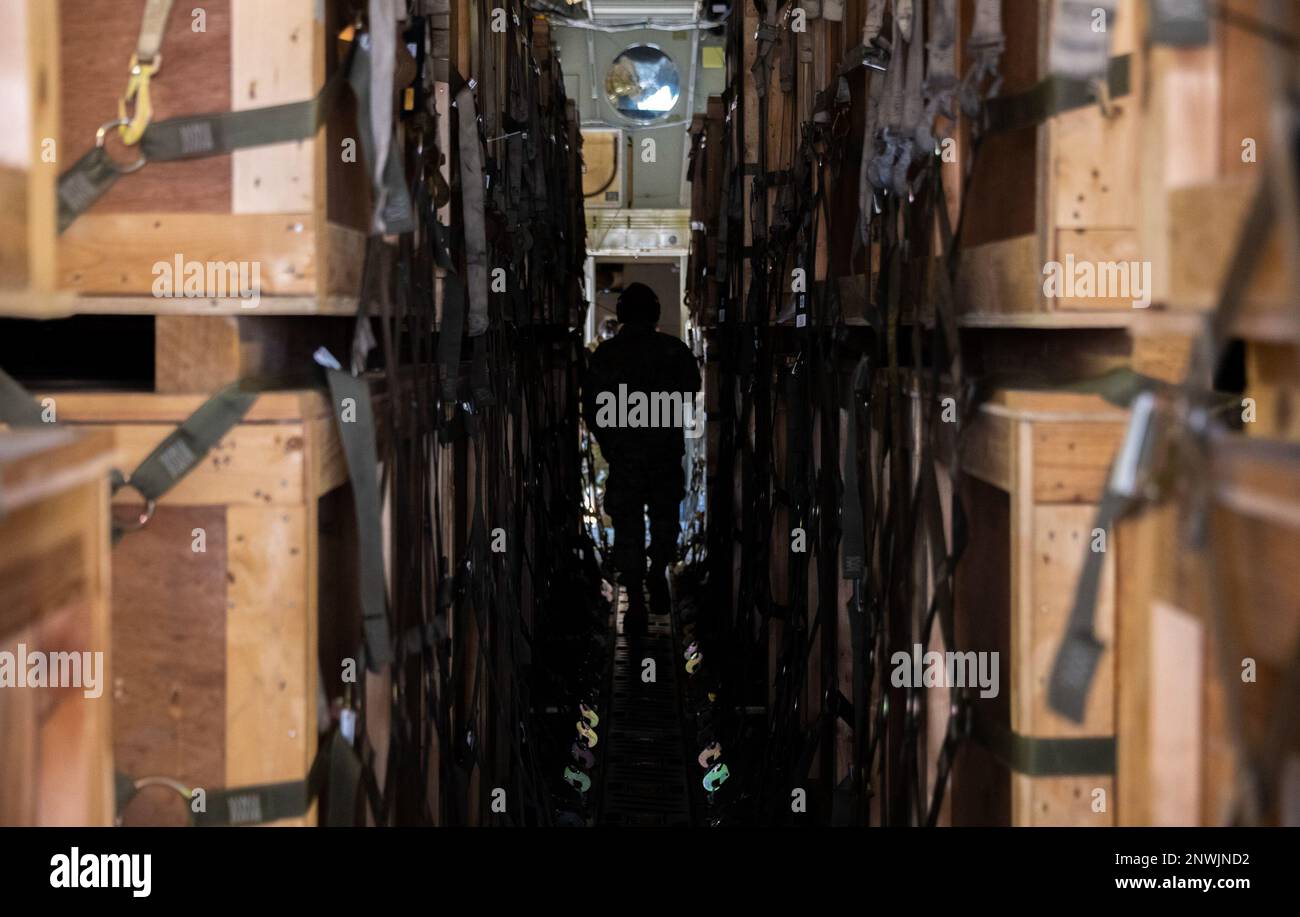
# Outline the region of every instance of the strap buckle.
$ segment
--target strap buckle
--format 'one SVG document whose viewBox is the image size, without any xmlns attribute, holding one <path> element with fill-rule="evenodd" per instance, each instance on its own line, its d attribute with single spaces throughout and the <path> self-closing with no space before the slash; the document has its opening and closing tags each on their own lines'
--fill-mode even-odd
<svg viewBox="0 0 1300 917">
<path fill-rule="evenodd" d="M 157 55 L 150 61 L 140 62 L 137 55 L 133 55 L 130 62 L 130 75 L 126 89 L 118 104 L 119 120 L 119 132 L 123 143 L 129 146 L 138 145 L 153 117 L 150 90 L 150 80 L 161 69 L 162 55 Z M 129 118 L 127 112 L 130 105 L 135 107 Z"/>
<path fill-rule="evenodd" d="M 1111 98 L 1110 85 L 1108 76 L 1104 75 L 1091 80 L 1091 86 L 1095 95 L 1101 113 L 1104 119 L 1112 120 L 1119 114 L 1119 110 L 1113 103 Z"/>
<path fill-rule="evenodd" d="M 1147 390 L 1138 394 L 1132 404 L 1129 424 L 1113 465 L 1108 486 L 1112 492 L 1124 498 L 1132 499 L 1142 496 L 1152 477 L 1151 461 L 1153 456 L 1155 435 L 1157 403 L 1155 394 Z"/>
</svg>

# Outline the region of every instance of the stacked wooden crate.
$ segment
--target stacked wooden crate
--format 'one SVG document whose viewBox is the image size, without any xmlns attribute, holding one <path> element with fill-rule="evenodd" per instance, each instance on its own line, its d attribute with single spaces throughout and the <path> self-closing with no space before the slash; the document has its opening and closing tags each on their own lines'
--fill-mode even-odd
<svg viewBox="0 0 1300 917">
<path fill-rule="evenodd" d="M 0 312 L 9 313 L 30 310 L 66 308 L 66 295 L 57 292 L 54 249 L 57 230 L 55 192 L 59 166 L 49 160 L 58 150 L 43 141 L 57 133 L 58 99 L 48 88 L 57 84 L 59 34 L 49 4 L 17 0 L 5 0 L 0 8 L 13 33 L 0 62 L 0 105 L 13 120 L 0 141 L 0 217 L 3 241 L 0 245 Z"/>
<path fill-rule="evenodd" d="M 1118 0 L 1104 21 L 1112 62 L 1127 61 L 1129 92 L 985 136 L 976 152 L 968 123 L 957 138 L 961 156 L 975 167 L 964 199 L 957 196 L 966 213 L 960 268 L 957 277 L 957 306 L 965 325 L 1057 328 L 1126 327 L 1133 321 L 1136 296 L 1068 295 L 1047 295 L 1044 285 L 1045 265 L 1143 261 L 1138 242 L 1138 162 L 1142 115 L 1135 57 L 1142 43 L 1144 5 L 1136 0 Z M 1055 7 L 1051 0 L 1004 5 L 1002 23 L 1007 44 L 1000 63 L 1003 82 L 999 94 L 1003 98 L 1025 95 L 1051 81 L 1049 51 Z M 970 19 L 965 19 L 961 33 L 969 35 Z M 965 57 L 964 44 L 959 44 L 959 62 Z"/>
<path fill-rule="evenodd" d="M 1064 422 L 1067 461 L 1092 478 L 1086 491 L 1018 517 L 1012 501 L 1010 555 L 985 553 L 1004 539 L 1001 502 L 980 485 L 969 492 L 974 560 L 962 561 L 958 607 L 986 608 L 990 591 L 968 583 L 1010 567 L 1012 728 L 1052 736 L 1114 734 L 1115 778 L 1013 779 L 1009 810 L 1013 824 L 1214 824 L 1242 818 L 1243 774 L 1268 781 L 1274 808 L 1252 816 L 1266 822 L 1285 822 L 1288 779 L 1280 765 L 1248 772 L 1241 755 L 1267 744 L 1269 724 L 1279 722 L 1300 615 L 1273 551 L 1294 549 L 1295 513 L 1283 493 L 1295 470 L 1295 265 L 1281 218 L 1258 246 L 1256 264 L 1224 333 L 1240 341 L 1243 400 L 1227 412 L 1240 415 L 1245 435 L 1214 439 L 1211 463 L 1199 471 L 1209 489 L 1209 517 L 1194 513 L 1186 468 L 1168 503 L 1119 524 L 1110 536 L 1097 613 L 1098 633 L 1107 649 L 1093 682 L 1083 726 L 1072 724 L 1042 703 L 1052 658 L 1061 642 L 1102 485 L 1124 426 L 1124 413 L 1104 408 L 1091 429 L 1075 427 L 1078 395 L 1035 393 L 1034 443 Z M 1144 4 L 1119 2 L 1113 20 L 1112 55 L 1129 55 L 1130 94 L 1052 117 L 1036 127 L 985 138 L 965 202 L 971 208 L 958 273 L 958 308 L 963 326 L 987 329 L 967 357 L 981 370 L 1009 363 L 1050 377 L 1124 366 L 1168 382 L 1181 382 L 1218 303 L 1253 200 L 1278 154 L 1269 123 L 1280 92 L 1267 70 L 1273 36 L 1296 30 L 1295 8 L 1280 4 L 1264 30 L 1241 28 L 1261 11 L 1255 4 L 1231 4 L 1210 22 L 1209 44 L 1173 48 L 1147 38 L 1150 9 Z M 1151 271 L 1144 302 L 1044 296 L 1044 268 L 1070 256 L 1078 263 L 1127 262 Z M 1006 94 L 1024 90 L 1044 73 L 1032 71 L 1017 53 L 1044 47 L 1052 8 L 1040 3 L 1037 40 L 1007 18 Z M 968 753 L 954 771 L 953 820 L 985 820 L 982 791 L 969 791 L 976 758 Z M 974 478 L 989 482 L 978 445 L 963 468 Z M 978 444 L 990 422 L 987 406 L 970 432 Z M 1212 532 L 1207 548 L 1195 550 L 1198 519 Z M 1033 150 L 1035 182 L 1016 185 Z M 1124 329 L 1125 349 L 1097 329 Z M 1019 329 L 1046 329 L 1034 338 Z"/>
<path fill-rule="evenodd" d="M 19 129 L 27 157 L 25 207 L 8 211 L 27 231 L 4 236 L 2 315 L 41 319 L 88 314 L 149 316 L 155 341 L 151 392 L 126 393 L 62 386 L 44 394 L 62 426 L 114 433 L 121 446 L 118 467 L 127 473 L 216 390 L 237 380 L 282 378 L 299 387 L 262 395 L 194 470 L 161 499 L 150 523 L 113 548 L 113 747 L 117 771 L 130 778 L 166 777 L 207 791 L 305 781 L 315 757 L 323 698 L 343 695 L 337 670 L 322 672 L 317 646 L 353 641 L 358 625 L 354 525 L 335 407 L 319 390 L 300 387 L 315 376 L 311 353 L 323 344 L 346 362 L 369 221 L 371 187 L 362 155 L 344 155 L 357 133 L 352 101 L 331 107 L 315 137 L 200 159 L 152 164 L 125 176 L 61 234 L 57 232 L 55 181 L 95 143 L 96 129 L 116 116 L 145 2 L 6 2 L 30 36 L 5 91 L 26 92 Z M 345 58 L 343 4 L 299 0 L 277 3 L 219 0 L 171 15 L 163 42 L 163 66 L 151 84 L 154 120 L 306 101 L 316 95 Z M 124 815 L 132 823 L 179 823 L 193 815 L 177 795 L 147 789 Z M 214 264 L 232 286 L 190 292 L 182 270 L 196 264 L 210 278 Z M 113 500 L 118 516 L 140 515 L 139 496 L 127 487 Z M 82 354 L 96 345 L 71 324 L 64 345 Z M 109 132 L 109 152 L 123 163 L 132 156 Z M 10 322 L 10 347 L 33 329 Z M 288 823 L 314 822 L 313 809 Z M 233 287 L 235 276 L 252 281 L 245 290 Z"/>
<path fill-rule="evenodd" d="M 75 432 L 51 427 L 0 433 L 0 651 L 4 656 L 0 695 L 0 825 L 107 826 L 113 823 L 112 678 L 119 674 L 110 664 L 110 598 L 108 472 L 114 460 L 113 437 L 106 431 Z M 41 688 L 26 682 L 33 672 L 27 657 L 44 659 Z"/>
<path fill-rule="evenodd" d="M 1147 97 L 1140 175 L 1142 249 L 1155 265 L 1156 299 L 1163 307 L 1134 326 L 1136 348 L 1151 340 L 1164 342 L 1174 380 L 1188 376 L 1192 350 L 1203 342 L 1206 320 L 1223 301 L 1234 313 L 1221 332 L 1238 345 L 1222 367 L 1230 385 L 1241 385 L 1242 401 L 1225 404 L 1223 414 L 1239 432 L 1212 439 L 1205 468 L 1178 472 L 1174 498 L 1120 526 L 1120 666 L 1117 697 L 1119 822 L 1130 825 L 1295 824 L 1297 745 L 1285 725 L 1294 694 L 1295 653 L 1300 639 L 1300 604 L 1286 558 L 1295 557 L 1299 514 L 1293 500 L 1300 472 L 1297 345 L 1300 340 L 1294 227 L 1285 202 L 1295 196 L 1286 178 L 1283 103 L 1294 75 L 1294 54 L 1275 40 L 1300 28 L 1300 11 L 1292 4 L 1258 4 L 1231 0 L 1212 21 L 1207 40 L 1185 47 L 1149 45 L 1141 58 Z M 1261 191 L 1274 203 L 1274 221 L 1256 238 L 1244 237 L 1250 211 Z M 1240 289 L 1225 300 L 1223 291 L 1240 245 L 1255 262 Z M 1190 378 L 1195 386 L 1209 386 L 1210 378 Z"/>
<path fill-rule="evenodd" d="M 27 165 L 26 252 L 6 252 L 7 273 L 27 282 L 7 282 L 6 311 L 45 317 L 73 312 L 241 314 L 249 305 L 235 296 L 191 300 L 153 296 L 159 262 L 170 266 L 179 253 L 189 261 L 258 264 L 262 314 L 352 314 L 359 286 L 370 191 L 360 156 L 343 156 L 345 141 L 356 136 L 355 117 L 346 105 L 334 108 L 316 137 L 199 159 L 148 164 L 123 178 L 65 231 L 58 234 L 55 187 L 58 176 L 95 145 L 97 128 L 117 117 L 119 96 L 125 88 L 144 1 L 43 2 L 7 0 L 8 11 L 29 30 L 24 54 L 8 61 L 15 110 L 25 117 L 17 132 L 26 142 L 13 158 Z M 150 86 L 155 119 L 266 107 L 312 99 L 340 65 L 338 5 L 297 0 L 269 5 L 249 0 L 219 0 L 191 13 L 172 15 L 163 40 L 163 65 Z M 134 155 L 110 139 L 106 149 L 125 166 Z"/>
<path fill-rule="evenodd" d="M 319 691 L 337 697 L 333 675 L 323 684 L 316 650 L 322 630 L 333 640 L 357 623 L 354 536 L 350 534 L 346 470 L 330 402 L 316 391 L 263 394 L 198 467 L 162 498 L 147 526 L 124 537 L 113 549 L 114 750 L 117 770 L 134 779 L 163 775 L 208 790 L 304 781 L 316 754 Z M 201 396 L 70 393 L 49 395 L 64 425 L 114 431 L 122 468 L 133 468 L 206 400 Z M 129 810 L 130 823 L 183 822 L 189 814 L 177 798 L 162 792 L 147 794 Z M 127 488 L 114 499 L 120 515 L 139 514 L 138 496 Z"/>
<path fill-rule="evenodd" d="M 974 701 L 975 740 L 953 770 L 953 824 L 1104 825 L 1114 824 L 1115 556 L 1093 528 L 1111 460 L 1123 433 L 1127 414 L 1097 396 L 1003 389 L 981 407 L 963 445 L 962 499 L 972 527 L 968 552 L 959 564 L 956 587 L 956 642 L 960 649 L 999 653 L 1001 692 L 995 699 Z M 1095 630 L 1106 649 L 1097 665 L 1081 722 L 1072 722 L 1047 703 L 1054 658 L 1064 636 L 1087 551 L 1100 549 L 1106 553 L 1095 613 Z M 1070 741 L 1110 747 L 1108 764 L 1082 764 L 1069 758 Z M 1055 765 L 1045 763 L 1054 751 L 1066 751 Z"/>
</svg>

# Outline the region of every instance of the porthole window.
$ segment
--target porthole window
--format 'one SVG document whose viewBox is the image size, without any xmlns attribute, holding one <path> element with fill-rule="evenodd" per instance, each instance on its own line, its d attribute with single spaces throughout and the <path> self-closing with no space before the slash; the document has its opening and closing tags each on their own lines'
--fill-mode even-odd
<svg viewBox="0 0 1300 917">
<path fill-rule="evenodd" d="M 680 74 L 673 60 L 660 49 L 647 45 L 636 45 L 626 49 L 615 59 L 606 76 L 605 88 L 608 101 L 619 114 L 631 121 L 644 124 L 665 118 L 676 107 L 680 94 Z"/>
</svg>

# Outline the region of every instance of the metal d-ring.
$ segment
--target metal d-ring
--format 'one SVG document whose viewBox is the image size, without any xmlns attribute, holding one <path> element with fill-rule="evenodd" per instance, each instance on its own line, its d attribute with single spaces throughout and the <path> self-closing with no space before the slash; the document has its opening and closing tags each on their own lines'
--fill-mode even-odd
<svg viewBox="0 0 1300 917">
<path fill-rule="evenodd" d="M 115 826 L 122 827 L 125 821 L 124 816 L 125 810 L 141 791 L 150 787 L 161 786 L 173 791 L 189 803 L 193 798 L 193 790 L 175 779 L 159 776 L 152 776 L 137 779 L 131 782 L 132 791 L 130 797 L 120 801 L 119 807 L 114 819 Z M 190 826 L 193 826 L 193 815 L 191 811 L 188 817 Z"/>
<path fill-rule="evenodd" d="M 147 526 L 154 516 L 156 509 L 156 500 L 145 496 L 129 478 L 125 478 L 115 483 L 113 490 L 114 495 L 123 488 L 129 488 L 136 491 L 144 500 L 144 509 L 138 516 L 135 524 L 128 526 L 117 526 L 118 530 L 124 534 L 140 531 Z"/>
<path fill-rule="evenodd" d="M 114 128 L 127 126 L 131 123 L 129 119 L 117 118 L 102 124 L 96 131 L 96 147 L 104 150 L 107 133 Z M 142 152 L 135 162 L 125 166 L 121 165 L 106 154 L 106 157 L 119 174 L 129 174 L 139 170 L 147 163 L 147 159 Z"/>
</svg>

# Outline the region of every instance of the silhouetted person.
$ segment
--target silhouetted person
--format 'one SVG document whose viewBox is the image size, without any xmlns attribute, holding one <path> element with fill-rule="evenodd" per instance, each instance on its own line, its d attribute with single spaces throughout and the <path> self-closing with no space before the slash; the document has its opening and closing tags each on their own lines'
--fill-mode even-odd
<svg viewBox="0 0 1300 917">
<path fill-rule="evenodd" d="M 617 315 L 622 327 L 616 336 L 600 345 L 591 358 L 583 393 L 583 414 L 588 427 L 594 434 L 610 467 L 603 504 L 615 527 L 613 562 L 629 594 L 629 609 L 623 625 L 626 633 L 637 634 L 648 624 L 643 586 L 646 574 L 645 515 L 650 518 L 650 607 L 658 615 L 670 611 L 665 568 L 675 560 L 680 505 L 685 493 L 684 440 L 688 426 L 696 436 L 703 428 L 702 405 L 695 400 L 702 383 L 694 355 L 681 339 L 655 330 L 661 308 L 655 292 L 642 283 L 629 284 L 618 300 Z"/>
</svg>

